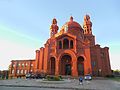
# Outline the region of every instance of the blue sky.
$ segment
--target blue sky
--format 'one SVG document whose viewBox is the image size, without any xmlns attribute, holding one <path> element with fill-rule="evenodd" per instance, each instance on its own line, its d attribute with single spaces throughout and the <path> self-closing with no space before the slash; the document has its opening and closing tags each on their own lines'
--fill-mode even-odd
<svg viewBox="0 0 120 90">
<path fill-rule="evenodd" d="M 51 23 L 51 22 L 54 17 L 57 18 L 59 29 L 66 22 L 68 21 L 70 16 L 72 15 L 73 16 L 75 21 L 76 21 L 82 25 L 83 23 L 83 19 L 84 15 L 89 14 L 91 18 L 93 25 L 92 29 L 93 33 L 96 37 L 96 43 L 100 44 L 102 48 L 103 47 L 106 46 L 110 47 L 109 52 L 110 50 L 110 60 L 112 69 L 120 69 L 120 26 L 120 7 L 119 5 L 120 1 L 118 0 L 99 0 L 94 1 L 90 0 L 57 0 L 28 0 L 0 0 L 0 47 L 0 69 L 7 69 L 9 64 L 11 60 L 16 59 L 14 60 L 23 59 L 34 59 L 35 57 L 35 50 L 40 48 L 40 47 L 44 45 L 45 41 L 49 38 L 49 30 Z"/>
</svg>

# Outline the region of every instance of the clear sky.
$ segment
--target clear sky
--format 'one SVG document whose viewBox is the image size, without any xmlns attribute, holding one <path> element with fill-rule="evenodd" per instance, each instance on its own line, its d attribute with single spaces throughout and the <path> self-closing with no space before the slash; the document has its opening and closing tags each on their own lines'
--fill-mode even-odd
<svg viewBox="0 0 120 90">
<path fill-rule="evenodd" d="M 107 46 L 111 49 L 109 49 L 110 55 L 110 60 L 112 69 L 120 69 L 120 17 L 120 0 L 0 0 L 0 70 L 7 69 L 9 64 L 11 60 L 34 59 L 35 57 L 35 50 L 40 48 L 40 47 L 44 45 L 45 41 L 49 38 L 49 30 L 51 23 L 51 22 L 54 17 L 56 18 L 58 22 L 59 28 L 66 22 L 68 21 L 70 16 L 72 15 L 73 16 L 75 21 L 76 21 L 82 25 L 83 23 L 83 19 L 84 15 L 89 14 L 91 18 L 93 25 L 92 29 L 93 33 L 96 37 L 96 43 L 100 44 L 101 46 L 102 47 Z"/>
</svg>

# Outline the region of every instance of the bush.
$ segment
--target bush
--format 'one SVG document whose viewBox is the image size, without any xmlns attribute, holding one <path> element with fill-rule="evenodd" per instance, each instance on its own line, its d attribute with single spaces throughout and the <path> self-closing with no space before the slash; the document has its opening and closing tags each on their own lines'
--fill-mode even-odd
<svg viewBox="0 0 120 90">
<path fill-rule="evenodd" d="M 60 79 L 63 79 L 62 76 L 59 76 Z"/>
<path fill-rule="evenodd" d="M 107 75 L 104 77 L 113 78 L 116 76 L 112 75 Z"/>
<path fill-rule="evenodd" d="M 46 77 L 47 80 L 51 80 L 51 78 L 48 74 Z"/>
<path fill-rule="evenodd" d="M 59 76 L 55 76 L 54 79 L 56 81 L 60 81 L 61 80 Z"/>
<path fill-rule="evenodd" d="M 51 76 L 47 75 L 46 78 L 48 81 L 59 81 L 63 78 L 60 76 Z"/>
</svg>

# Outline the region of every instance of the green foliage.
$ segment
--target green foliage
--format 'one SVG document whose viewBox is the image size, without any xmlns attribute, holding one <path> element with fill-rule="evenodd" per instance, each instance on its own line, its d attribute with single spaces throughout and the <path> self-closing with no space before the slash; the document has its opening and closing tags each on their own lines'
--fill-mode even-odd
<svg viewBox="0 0 120 90">
<path fill-rule="evenodd" d="M 52 78 L 48 75 L 47 74 L 46 79 L 50 81 L 51 79 Z"/>
<path fill-rule="evenodd" d="M 63 79 L 62 76 L 60 76 L 58 77 L 62 80 Z"/>
<path fill-rule="evenodd" d="M 120 77 L 112 77 L 108 78 L 108 79 L 120 82 Z"/>
<path fill-rule="evenodd" d="M 114 70 L 112 71 L 120 72 L 120 70 L 118 69 Z"/>
<path fill-rule="evenodd" d="M 55 76 L 54 79 L 56 81 L 60 81 L 61 80 L 59 76 Z"/>
<path fill-rule="evenodd" d="M 107 78 L 114 78 L 116 76 L 112 75 L 106 75 Z"/>
<path fill-rule="evenodd" d="M 58 81 L 62 80 L 62 77 L 60 76 L 53 76 L 47 75 L 46 78 L 48 81 Z"/>
</svg>

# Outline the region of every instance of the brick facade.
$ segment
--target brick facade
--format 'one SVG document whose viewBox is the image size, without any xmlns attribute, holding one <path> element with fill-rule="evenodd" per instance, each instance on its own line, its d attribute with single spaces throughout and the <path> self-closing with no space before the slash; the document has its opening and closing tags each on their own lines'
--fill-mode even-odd
<svg viewBox="0 0 120 90">
<path fill-rule="evenodd" d="M 59 32 L 58 33 L 59 28 L 57 24 L 57 20 L 54 18 L 52 22 L 52 24 L 50 28 L 50 37 L 46 42 L 44 45 L 44 47 L 42 47 L 38 50 L 36 50 L 36 56 L 35 60 L 21 61 L 22 60 L 16 61 L 13 60 L 11 64 L 13 66 L 14 65 L 16 66 L 19 62 L 21 63 L 30 62 L 28 63 L 33 63 L 33 72 L 44 72 L 51 75 L 69 75 L 77 77 L 78 76 L 87 74 L 91 74 L 95 76 L 103 76 L 110 75 L 111 73 L 111 69 L 109 55 L 109 48 L 107 47 L 101 48 L 99 44 L 95 44 L 95 37 L 92 33 L 92 23 L 90 20 L 89 14 L 84 16 L 84 20 L 83 29 L 80 24 L 74 21 L 72 16 L 71 15 L 70 20 L 63 25 Z M 15 72 L 13 73 L 15 74 L 10 74 L 10 76 L 18 75 L 17 74 L 16 70 L 17 72 L 18 67 L 12 67 L 10 72 L 12 73 L 12 68 Z M 23 68 L 18 68 L 21 70 L 26 70 L 25 67 L 21 67 Z M 27 71 L 31 70 L 29 68 L 32 68 L 28 66 Z"/>
<path fill-rule="evenodd" d="M 35 62 L 35 60 L 13 60 L 12 59 L 11 64 L 9 67 L 9 77 L 12 78 L 16 78 L 25 77 L 26 74 L 30 72 L 34 72 L 35 68 L 34 70 Z"/>
</svg>

